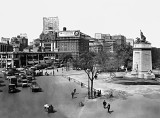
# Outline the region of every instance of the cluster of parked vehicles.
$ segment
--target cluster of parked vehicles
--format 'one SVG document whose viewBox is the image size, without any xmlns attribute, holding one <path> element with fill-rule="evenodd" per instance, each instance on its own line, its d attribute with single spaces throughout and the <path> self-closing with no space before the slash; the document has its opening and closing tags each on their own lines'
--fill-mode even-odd
<svg viewBox="0 0 160 118">
<path fill-rule="evenodd" d="M 35 78 L 33 73 L 35 72 L 33 70 L 29 70 L 24 68 L 19 69 L 13 68 L 14 69 L 10 68 L 8 69 L 6 69 L 2 71 L 4 74 L 6 81 L 7 79 L 9 83 L 8 86 L 8 91 L 9 93 L 13 93 L 17 92 L 18 89 L 16 88 L 21 87 L 30 87 L 32 91 L 33 92 L 37 92 L 41 91 L 41 89 L 37 83 L 36 84 Z M 27 72 L 30 71 L 30 73 Z"/>
</svg>

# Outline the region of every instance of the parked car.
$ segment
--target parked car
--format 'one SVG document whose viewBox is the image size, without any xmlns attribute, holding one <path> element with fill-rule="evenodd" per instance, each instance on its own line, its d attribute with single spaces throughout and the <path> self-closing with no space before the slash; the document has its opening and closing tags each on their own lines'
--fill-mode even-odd
<svg viewBox="0 0 160 118">
<path fill-rule="evenodd" d="M 36 82 L 32 82 L 31 87 L 30 85 L 32 92 L 40 92 L 42 90 Z"/>
<path fill-rule="evenodd" d="M 20 78 L 22 79 L 26 79 L 26 75 L 24 74 L 20 74 Z"/>
<path fill-rule="evenodd" d="M 16 86 L 15 84 L 9 84 L 8 87 L 8 92 L 11 93 L 15 93 L 17 91 Z"/>
<path fill-rule="evenodd" d="M 32 82 L 33 78 L 32 76 L 27 76 L 27 78 L 28 82 Z"/>
<path fill-rule="evenodd" d="M 47 69 L 54 69 L 54 67 L 50 66 L 50 67 L 45 68 Z"/>
<path fill-rule="evenodd" d="M 18 80 L 16 76 L 10 76 L 8 79 L 10 84 L 14 84 L 17 88 Z"/>
<path fill-rule="evenodd" d="M 27 79 L 24 79 L 20 82 L 22 82 L 22 87 L 28 87 L 29 86 L 28 81 Z"/>
</svg>

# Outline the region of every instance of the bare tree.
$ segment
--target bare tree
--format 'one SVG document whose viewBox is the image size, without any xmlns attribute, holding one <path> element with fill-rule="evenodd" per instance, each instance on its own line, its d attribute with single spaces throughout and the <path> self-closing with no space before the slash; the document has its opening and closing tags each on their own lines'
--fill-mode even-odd
<svg viewBox="0 0 160 118">
<path fill-rule="evenodd" d="M 94 98 L 93 89 L 93 82 L 95 78 L 95 75 L 97 71 L 95 66 L 96 64 L 96 54 L 93 52 L 88 52 L 81 54 L 78 61 L 77 60 L 75 65 L 79 67 L 86 72 L 86 73 L 88 77 L 88 97 L 90 98 Z"/>
</svg>

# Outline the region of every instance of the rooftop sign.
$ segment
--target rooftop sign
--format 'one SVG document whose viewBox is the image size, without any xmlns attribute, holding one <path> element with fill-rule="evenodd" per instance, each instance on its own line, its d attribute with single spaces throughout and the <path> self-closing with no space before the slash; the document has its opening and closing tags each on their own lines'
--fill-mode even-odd
<svg viewBox="0 0 160 118">
<path fill-rule="evenodd" d="M 58 37 L 80 37 L 80 31 L 79 30 L 75 30 L 73 31 L 59 31 L 58 33 Z"/>
</svg>

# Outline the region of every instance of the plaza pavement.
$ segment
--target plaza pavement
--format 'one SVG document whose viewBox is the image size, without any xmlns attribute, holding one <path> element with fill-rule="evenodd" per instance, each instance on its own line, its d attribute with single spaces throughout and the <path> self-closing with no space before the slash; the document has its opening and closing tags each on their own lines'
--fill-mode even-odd
<svg viewBox="0 0 160 118">
<path fill-rule="evenodd" d="M 94 89 L 101 90 L 103 95 L 101 98 L 92 99 L 88 100 L 89 99 L 85 100 L 85 106 L 81 108 L 81 109 L 78 115 L 78 118 L 159 118 L 160 116 L 160 99 L 159 101 L 160 95 L 160 89 L 159 85 L 126 85 L 116 84 L 109 82 L 109 75 L 105 73 L 103 73 L 98 75 L 98 79 L 94 81 Z M 76 82 L 74 83 L 78 84 L 81 82 L 85 84 L 87 87 L 88 82 L 87 75 L 84 71 L 69 70 L 69 71 L 64 70 L 62 74 L 62 68 L 59 68 L 58 71 L 59 72 L 55 71 L 55 76 L 62 76 L 67 79 L 69 77 L 73 79 L 69 82 Z M 111 104 L 111 110 L 113 110 L 112 114 L 107 113 L 107 109 L 103 109 L 103 105 L 102 104 L 105 98 L 106 102 Z M 115 94 L 114 93 L 114 98 L 109 99 L 105 96 L 110 90 L 113 90 Z M 122 73 L 117 73 L 117 76 L 121 76 Z"/>
<path fill-rule="evenodd" d="M 108 94 L 111 91 L 115 91 L 120 92 L 126 94 L 137 95 L 135 94 L 142 95 L 154 93 L 160 94 L 160 89 L 159 85 L 125 85 L 112 83 L 109 77 L 109 74 L 105 73 L 102 73 L 98 75 L 98 79 L 96 80 L 94 80 L 94 89 L 103 91 L 102 92 L 102 95 Z M 55 71 L 55 75 L 62 75 L 66 78 L 70 77 L 70 78 L 78 84 L 82 83 L 80 82 L 84 83 L 85 86 L 88 87 L 88 79 L 87 74 L 82 70 L 78 70 L 80 71 L 69 69 L 71 70 L 67 71 L 64 69 L 63 68 L 63 73 L 61 68 L 59 68 L 57 73 L 56 69 Z M 123 72 L 118 72 L 120 73 L 116 73 L 117 78 L 118 77 L 123 75 L 125 73 Z M 51 70 L 47 70 L 47 72 L 51 73 L 53 71 Z"/>
</svg>

